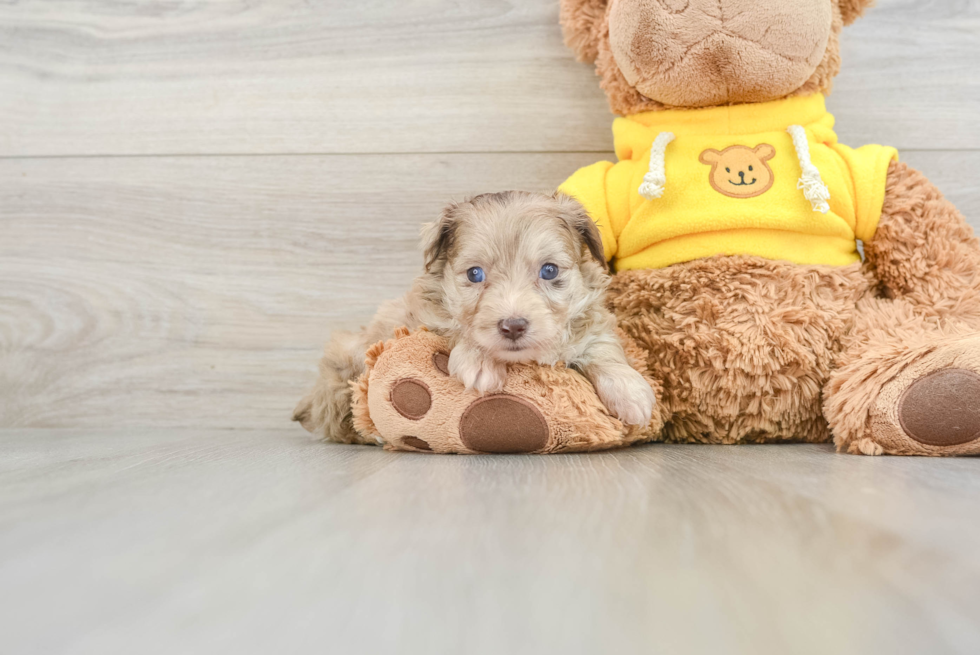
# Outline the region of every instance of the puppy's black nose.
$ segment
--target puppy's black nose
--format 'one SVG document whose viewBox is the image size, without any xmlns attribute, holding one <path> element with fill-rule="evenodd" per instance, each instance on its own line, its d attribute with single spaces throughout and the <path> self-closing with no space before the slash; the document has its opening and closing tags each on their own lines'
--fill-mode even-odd
<svg viewBox="0 0 980 655">
<path fill-rule="evenodd" d="M 498 325 L 498 331 L 506 338 L 512 340 L 516 340 L 520 338 L 526 333 L 529 322 L 523 318 L 510 318 L 499 321 Z"/>
</svg>

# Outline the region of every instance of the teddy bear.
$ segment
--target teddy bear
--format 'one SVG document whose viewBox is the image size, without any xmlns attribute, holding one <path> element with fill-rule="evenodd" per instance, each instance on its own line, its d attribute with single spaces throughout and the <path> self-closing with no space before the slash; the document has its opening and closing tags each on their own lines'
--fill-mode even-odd
<svg viewBox="0 0 980 655">
<path fill-rule="evenodd" d="M 645 350 L 648 371 L 661 385 L 660 405 L 664 426 L 656 439 L 674 442 L 728 443 L 833 440 L 840 451 L 867 454 L 963 455 L 980 453 L 980 245 L 963 217 L 921 173 L 900 162 L 894 149 L 880 146 L 848 147 L 839 143 L 823 99 L 840 67 L 839 38 L 843 28 L 861 16 L 872 0 L 561 0 L 561 19 L 566 42 L 582 60 L 593 61 L 616 118 L 612 126 L 618 163 L 602 162 L 576 172 L 560 188 L 582 202 L 601 229 L 606 255 L 617 270 L 609 295 L 621 328 Z"/>
<path fill-rule="evenodd" d="M 980 455 L 980 244 L 963 217 L 921 173 L 900 162 L 895 148 L 874 145 L 852 148 L 838 142 L 824 99 L 840 67 L 839 38 L 843 28 L 861 16 L 872 0 L 561 0 L 561 20 L 566 42 L 582 60 L 594 63 L 612 110 L 616 162 L 599 162 L 573 173 L 558 191 L 579 200 L 600 229 L 605 257 L 615 271 L 608 298 L 633 360 L 657 392 L 656 416 L 650 425 L 630 432 L 604 416 L 601 406 L 580 403 L 590 390 L 575 385 L 575 371 L 557 371 L 547 380 L 529 366 L 512 369 L 514 398 L 526 411 L 499 424 L 537 425 L 535 430 L 506 430 L 505 447 L 463 436 L 464 418 L 476 399 L 453 380 L 438 380 L 429 363 L 441 346 L 429 336 L 404 334 L 378 349 L 354 396 L 359 427 L 392 448 L 438 452 L 551 452 L 598 449 L 646 441 L 717 444 L 832 441 L 840 452 L 869 455 Z M 440 388 L 428 402 L 437 418 L 422 425 L 392 407 L 394 384 L 416 377 Z M 496 414 L 485 411 L 481 430 L 487 434 Z M 588 421 L 566 420 L 573 404 Z M 570 434 L 587 423 L 572 440 L 555 439 L 554 433 Z M 412 356 L 397 353 L 401 341 L 415 349 Z M 562 387 L 556 403 L 549 389 Z"/>
</svg>

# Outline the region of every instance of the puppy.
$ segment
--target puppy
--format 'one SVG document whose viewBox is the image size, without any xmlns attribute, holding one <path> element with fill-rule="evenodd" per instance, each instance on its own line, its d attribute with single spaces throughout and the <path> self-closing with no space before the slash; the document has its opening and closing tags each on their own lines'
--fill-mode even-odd
<svg viewBox="0 0 980 655">
<path fill-rule="evenodd" d="M 651 419 L 655 400 L 653 390 L 629 364 L 614 331 L 616 321 L 602 301 L 609 281 L 599 232 L 580 204 L 569 197 L 511 191 L 484 195 L 447 207 L 439 220 L 424 227 L 422 238 L 425 268 L 405 297 L 383 304 L 369 326 L 358 333 L 336 332 L 327 344 L 315 389 L 298 404 L 293 417 L 309 431 L 343 443 L 364 442 L 352 426 L 350 382 L 363 373 L 365 353 L 369 345 L 392 337 L 395 327 L 426 328 L 450 340 L 449 372 L 467 387 L 486 394 L 503 388 L 509 363 L 532 362 L 550 366 L 562 361 L 588 377 L 608 410 L 629 425 L 646 425 Z"/>
</svg>

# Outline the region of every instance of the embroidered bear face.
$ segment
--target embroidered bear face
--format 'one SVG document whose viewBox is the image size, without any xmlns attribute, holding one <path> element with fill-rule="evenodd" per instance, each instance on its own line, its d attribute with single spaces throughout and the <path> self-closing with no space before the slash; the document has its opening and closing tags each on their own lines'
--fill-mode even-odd
<svg viewBox="0 0 980 655">
<path fill-rule="evenodd" d="M 754 148 L 738 145 L 732 146 L 720 152 L 713 149 L 705 150 L 700 156 L 701 163 L 712 166 L 709 179 L 713 188 L 720 193 L 733 198 L 752 198 L 763 194 L 773 186 L 774 174 L 767 162 L 775 156 L 776 152 L 775 148 L 768 144 L 761 144 Z"/>
</svg>

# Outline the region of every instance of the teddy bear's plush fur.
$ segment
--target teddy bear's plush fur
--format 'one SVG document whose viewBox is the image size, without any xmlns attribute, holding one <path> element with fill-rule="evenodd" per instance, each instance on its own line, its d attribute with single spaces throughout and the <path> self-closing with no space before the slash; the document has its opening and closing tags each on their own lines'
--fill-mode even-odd
<svg viewBox="0 0 980 655">
<path fill-rule="evenodd" d="M 622 328 L 645 350 L 650 374 L 662 385 L 660 407 L 665 426 L 654 438 L 665 441 L 719 443 L 834 440 L 840 450 L 852 453 L 937 455 L 980 454 L 980 245 L 962 216 L 921 173 L 895 161 L 888 170 L 884 204 L 875 237 L 864 245 L 865 262 L 846 266 L 805 265 L 738 255 L 711 257 L 655 269 L 621 271 L 614 277 L 610 300 Z M 826 92 L 839 68 L 838 35 L 872 3 L 860 0 L 812 0 L 787 2 L 742 0 L 562 0 L 562 18 L 566 41 L 583 60 L 593 60 L 614 112 L 623 115 L 662 110 L 672 103 L 643 96 L 617 63 L 629 59 L 633 81 L 667 97 L 693 97 L 692 107 L 711 106 L 714 92 L 731 94 L 718 104 L 739 104 Z M 765 51 L 746 39 L 743 52 L 725 52 L 726 42 L 703 55 L 699 72 L 696 48 L 713 45 L 698 41 L 673 60 L 669 45 L 652 50 L 645 44 L 616 48 L 617 36 L 610 25 L 629 30 L 652 29 L 652 20 L 671 20 L 672 38 L 692 26 L 677 18 L 686 12 L 729 12 L 733 16 L 744 9 L 757 24 L 769 19 L 798 39 L 816 39 L 798 46 L 824 49 L 815 70 L 796 88 L 785 91 L 785 77 L 760 78 L 744 89 L 726 79 L 725 57 L 743 58 L 765 65 Z M 829 34 L 782 24 L 786 11 L 817 12 L 823 7 L 832 12 Z M 664 93 L 667 84 L 695 85 L 720 79 L 717 88 Z"/>
<path fill-rule="evenodd" d="M 873 198 L 860 208 L 877 219 L 864 243 L 864 260 L 842 265 L 792 263 L 779 256 L 738 254 L 676 258 L 675 263 L 625 266 L 614 276 L 608 298 L 635 364 L 657 392 L 656 416 L 648 428 L 622 433 L 592 404 L 572 370 L 537 375 L 532 367 L 515 371 L 512 389 L 530 409 L 514 426 L 544 416 L 552 437 L 533 436 L 496 450 L 543 452 L 609 447 L 647 440 L 728 444 L 789 441 L 834 442 L 841 451 L 858 454 L 951 455 L 980 454 L 980 243 L 958 210 L 923 176 L 878 147 Z M 593 61 L 614 113 L 627 117 L 645 113 L 639 123 L 619 125 L 635 134 L 669 108 L 687 128 L 715 106 L 754 120 L 755 104 L 826 94 L 840 66 L 839 37 L 843 28 L 861 16 L 871 0 L 560 0 L 566 42 L 582 60 Z M 448 452 L 487 451 L 460 437 L 461 417 L 474 399 L 435 374 L 428 363 L 440 346 L 429 335 L 402 338 L 375 350 L 370 371 L 355 393 L 359 426 L 365 434 L 383 434 L 387 447 Z M 752 142 L 735 145 L 739 152 L 703 148 L 699 162 L 717 192 L 769 212 L 775 201 L 746 185 L 729 188 L 720 168 L 741 168 L 742 182 L 771 184 L 773 145 Z M 599 193 L 587 185 L 570 185 L 584 203 L 610 215 L 593 217 L 610 235 L 614 205 L 627 214 L 662 196 L 665 177 L 656 155 L 671 139 L 648 146 L 651 172 L 635 198 L 611 194 L 617 172 L 597 164 Z M 430 406 L 443 421 L 408 419 L 391 408 L 396 384 L 417 376 L 437 392 Z M 603 424 L 567 442 L 553 438 L 570 405 L 552 402 L 551 385 L 587 415 L 585 423 Z M 802 221 L 820 221 L 819 197 L 807 195 Z M 796 256 L 811 255 L 806 229 L 793 234 Z M 783 190 L 787 188 L 789 139 L 782 134 Z M 654 216 L 675 205 L 647 205 L 647 216 Z M 639 162 L 642 157 L 628 147 L 619 158 Z M 404 387 L 410 399 L 421 387 Z M 425 429 L 428 436 L 408 432 Z"/>
</svg>

